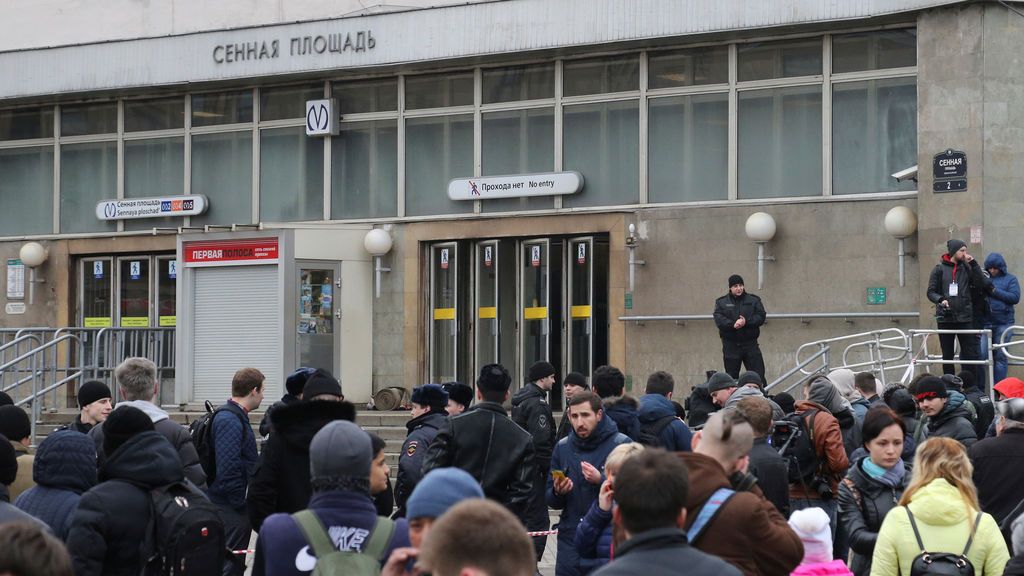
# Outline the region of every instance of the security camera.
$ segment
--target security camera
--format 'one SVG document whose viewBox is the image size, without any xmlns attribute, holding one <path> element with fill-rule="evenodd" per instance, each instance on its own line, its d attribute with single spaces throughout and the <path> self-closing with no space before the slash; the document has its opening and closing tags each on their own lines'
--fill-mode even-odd
<svg viewBox="0 0 1024 576">
<path fill-rule="evenodd" d="M 891 176 L 897 180 L 897 182 L 901 182 L 909 179 L 917 183 L 918 165 L 913 166 L 905 169 L 892 174 Z"/>
</svg>

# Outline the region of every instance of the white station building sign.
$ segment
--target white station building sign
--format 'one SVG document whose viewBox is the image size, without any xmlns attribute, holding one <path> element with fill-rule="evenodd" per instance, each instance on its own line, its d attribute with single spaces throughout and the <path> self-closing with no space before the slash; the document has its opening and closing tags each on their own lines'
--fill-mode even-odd
<svg viewBox="0 0 1024 576">
<path fill-rule="evenodd" d="M 582 174 L 575 171 L 562 172 L 452 179 L 449 183 L 447 193 L 451 200 L 477 200 L 534 196 L 548 196 L 574 194 L 582 189 L 584 182 Z"/>
<path fill-rule="evenodd" d="M 200 215 L 206 211 L 208 206 L 208 199 L 202 195 L 190 195 L 180 196 L 111 200 L 105 200 L 98 203 L 96 207 L 96 217 L 101 220 L 120 220 L 165 217 L 179 217 Z"/>
</svg>

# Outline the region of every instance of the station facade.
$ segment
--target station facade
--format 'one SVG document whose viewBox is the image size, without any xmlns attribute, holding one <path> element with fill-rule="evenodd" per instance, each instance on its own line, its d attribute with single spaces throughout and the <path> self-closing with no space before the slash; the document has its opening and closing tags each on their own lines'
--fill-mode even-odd
<svg viewBox="0 0 1024 576">
<path fill-rule="evenodd" d="M 519 382 L 536 359 L 588 375 L 601 363 L 621 366 L 636 390 L 653 370 L 671 371 L 682 393 L 722 363 L 718 334 L 710 320 L 670 321 L 659 316 L 709 315 L 730 274 L 741 274 L 771 314 L 874 313 L 872 318 L 770 319 L 761 336 L 769 380 L 792 368 L 796 348 L 809 341 L 888 326 L 933 327 L 932 307 L 924 295 L 928 275 L 951 237 L 963 238 L 977 257 L 1001 251 L 1013 269 L 1024 255 L 1019 233 L 1024 162 L 1024 78 L 1018 46 L 1024 44 L 1024 19 L 1013 4 L 930 0 L 854 1 L 828 5 L 808 0 L 775 1 L 757 9 L 742 1 L 512 0 L 394 8 L 385 4 L 277 2 L 274 11 L 253 2 L 229 1 L 206 15 L 206 4 L 169 0 L 97 9 L 33 7 L 0 28 L 0 250 L 8 283 L 2 326 L 175 327 L 177 367 L 171 403 L 221 399 L 236 368 L 252 364 L 267 373 L 273 395 L 294 366 L 316 364 L 340 375 L 347 397 L 363 402 L 381 388 L 451 380 L 470 381 L 484 363 L 502 362 Z M 906 241 L 906 279 L 898 282 L 897 240 L 882 226 L 885 215 L 897 205 L 912 209 L 918 224 Z M 764 246 L 763 276 L 744 224 L 755 211 L 770 214 L 778 230 Z M 31 241 L 48 250 L 26 300 L 19 251 Z M 964 186 L 932 171 L 942 153 L 964 158 Z M 366 235 L 378 228 L 393 242 L 379 258 L 367 251 Z M 25 34 L 26 25 L 50 26 L 53 37 Z M 891 176 L 919 165 L 917 179 Z"/>
</svg>

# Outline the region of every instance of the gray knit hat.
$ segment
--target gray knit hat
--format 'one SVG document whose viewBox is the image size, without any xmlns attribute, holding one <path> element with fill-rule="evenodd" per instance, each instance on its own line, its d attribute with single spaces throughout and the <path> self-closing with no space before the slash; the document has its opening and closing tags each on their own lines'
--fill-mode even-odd
<svg viewBox="0 0 1024 576">
<path fill-rule="evenodd" d="M 327 424 L 316 433 L 311 442 L 309 451 L 310 457 L 310 473 L 312 482 L 333 480 L 341 478 L 369 479 L 373 457 L 371 440 L 368 434 L 354 423 L 337 419 Z"/>
</svg>

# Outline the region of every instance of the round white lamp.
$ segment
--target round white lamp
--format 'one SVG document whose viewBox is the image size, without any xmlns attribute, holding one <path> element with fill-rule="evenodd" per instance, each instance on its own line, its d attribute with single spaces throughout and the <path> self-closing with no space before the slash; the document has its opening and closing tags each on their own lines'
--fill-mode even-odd
<svg viewBox="0 0 1024 576">
<path fill-rule="evenodd" d="M 46 261 L 48 256 L 48 250 L 43 246 L 37 242 L 28 242 L 22 246 L 19 252 L 19 258 L 25 266 L 29 267 L 29 278 L 28 282 L 29 293 L 28 302 L 30 305 L 34 303 L 34 285 L 38 282 L 43 282 L 43 279 L 36 281 L 35 269 Z"/>
<path fill-rule="evenodd" d="M 384 272 L 390 272 L 391 268 L 382 266 L 382 257 L 390 251 L 393 245 L 393 240 L 390 234 L 387 230 L 380 228 L 376 228 L 369 231 L 364 238 L 364 247 L 366 251 L 375 257 L 375 292 L 376 298 L 380 297 L 381 274 Z"/>
<path fill-rule="evenodd" d="M 775 220 L 771 215 L 763 212 L 757 212 L 749 216 L 745 224 L 745 231 L 747 238 L 756 243 L 758 247 L 757 263 L 758 267 L 758 289 L 763 288 L 764 264 L 765 261 L 775 261 L 775 256 L 765 256 L 765 244 L 769 241 L 773 239 L 777 229 Z"/>
<path fill-rule="evenodd" d="M 898 252 L 899 284 L 901 287 L 905 286 L 905 269 L 904 258 L 906 254 L 905 249 L 905 238 L 910 236 L 916 231 L 917 225 L 917 218 L 915 213 L 910 209 L 904 206 L 898 206 L 889 210 L 885 216 L 884 221 L 884 226 L 887 232 L 898 239 Z"/>
</svg>

